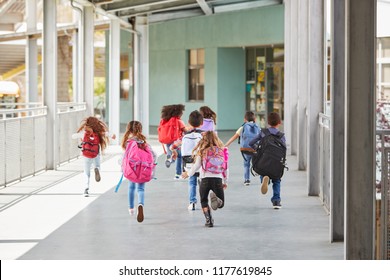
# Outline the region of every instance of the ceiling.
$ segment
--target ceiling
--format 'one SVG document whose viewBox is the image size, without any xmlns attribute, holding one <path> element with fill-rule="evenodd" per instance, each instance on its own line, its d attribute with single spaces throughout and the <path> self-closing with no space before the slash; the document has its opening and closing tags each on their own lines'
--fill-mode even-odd
<svg viewBox="0 0 390 280">
<path fill-rule="evenodd" d="M 189 17 L 209 15 L 218 13 L 234 11 L 245 9 L 249 9 L 266 6 L 282 4 L 283 0 L 89 0 L 89 2 L 110 15 L 114 15 L 124 20 L 131 22 L 131 18 L 138 16 L 148 16 L 148 21 L 151 23 Z M 78 2 L 87 2 L 83 0 L 75 0 Z"/>
<path fill-rule="evenodd" d="M 78 4 L 81 5 L 93 5 L 98 13 L 111 17 L 119 17 L 123 22 L 132 23 L 137 16 L 147 16 L 149 23 L 153 23 L 198 16 L 206 16 L 221 13 L 274 5 L 279 5 L 284 2 L 281 0 L 71 0 L 56 0 L 62 5 Z M 26 4 L 29 0 L 0 0 L 0 32 L 14 33 L 25 22 Z M 12 42 L 1 42 L 9 39 L 4 39 L 0 40 L 0 77 L 6 73 L 16 74 L 24 69 L 23 66 L 25 62 L 25 48 L 24 44 L 16 44 Z M 37 12 L 42 13 L 42 0 L 36 0 Z"/>
</svg>

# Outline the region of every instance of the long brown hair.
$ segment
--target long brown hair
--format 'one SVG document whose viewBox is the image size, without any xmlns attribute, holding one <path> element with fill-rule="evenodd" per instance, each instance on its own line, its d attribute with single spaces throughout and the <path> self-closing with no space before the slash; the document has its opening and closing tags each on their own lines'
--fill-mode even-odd
<svg viewBox="0 0 390 280">
<path fill-rule="evenodd" d="M 144 142 L 141 146 L 141 148 L 145 149 L 144 148 L 146 145 L 146 138 L 142 133 L 142 126 L 141 122 L 137 121 L 130 121 L 127 125 L 125 134 L 124 135 L 121 142 L 121 147 L 124 149 L 126 149 L 127 142 L 129 138 L 134 137 L 135 137 L 139 140 Z"/>
<path fill-rule="evenodd" d="M 102 151 L 108 146 L 109 140 L 107 136 L 105 134 L 108 130 L 108 129 L 105 123 L 97 118 L 92 116 L 91 116 L 82 120 L 80 126 L 77 131 L 78 132 L 85 130 L 86 127 L 91 128 L 94 133 L 98 134 L 99 138 L 99 141 L 101 148 Z"/>
<path fill-rule="evenodd" d="M 199 108 L 200 113 L 202 114 L 204 118 L 211 119 L 213 120 L 215 125 L 217 124 L 217 117 L 216 113 L 209 107 L 207 106 L 203 106 Z"/>
<path fill-rule="evenodd" d="M 208 131 L 203 133 L 202 132 L 203 136 L 202 138 L 195 147 L 193 151 L 193 157 L 198 156 L 200 156 L 203 160 L 203 158 L 206 154 L 208 149 L 213 149 L 218 148 L 222 149 L 224 147 L 224 143 L 222 142 L 214 131 Z"/>
</svg>

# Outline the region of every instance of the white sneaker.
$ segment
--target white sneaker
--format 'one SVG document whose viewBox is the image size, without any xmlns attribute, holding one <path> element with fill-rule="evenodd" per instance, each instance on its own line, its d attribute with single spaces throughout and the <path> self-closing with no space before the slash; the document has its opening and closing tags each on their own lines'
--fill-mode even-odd
<svg viewBox="0 0 390 280">
<path fill-rule="evenodd" d="M 129 208 L 129 212 L 130 216 L 134 216 L 134 208 Z"/>
<path fill-rule="evenodd" d="M 88 189 L 85 189 L 84 193 L 84 197 L 88 197 L 89 195 Z"/>
<path fill-rule="evenodd" d="M 196 210 L 196 203 L 190 203 L 188 207 L 188 210 L 192 211 Z"/>
<path fill-rule="evenodd" d="M 268 190 L 269 177 L 268 176 L 264 176 L 262 181 L 261 188 L 261 192 L 262 194 L 266 194 Z"/>
</svg>

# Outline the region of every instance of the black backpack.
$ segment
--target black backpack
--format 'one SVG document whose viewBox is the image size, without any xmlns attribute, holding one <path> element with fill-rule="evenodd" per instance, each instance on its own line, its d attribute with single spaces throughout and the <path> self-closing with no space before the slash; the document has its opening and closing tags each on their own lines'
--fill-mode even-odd
<svg viewBox="0 0 390 280">
<path fill-rule="evenodd" d="M 279 131 L 277 134 L 271 134 L 268 129 L 262 129 L 261 132 L 265 135 L 260 141 L 256 153 L 252 158 L 252 173 L 254 176 L 259 175 L 263 176 L 267 176 L 272 179 L 278 179 L 282 178 L 285 167 L 288 171 L 286 164 L 286 146 L 282 139 L 285 134 Z"/>
</svg>

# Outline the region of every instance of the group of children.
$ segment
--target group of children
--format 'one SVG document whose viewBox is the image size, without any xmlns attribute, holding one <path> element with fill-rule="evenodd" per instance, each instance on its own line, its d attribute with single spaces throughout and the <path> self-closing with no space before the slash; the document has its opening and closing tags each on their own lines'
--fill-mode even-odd
<svg viewBox="0 0 390 280">
<path fill-rule="evenodd" d="M 175 180 L 188 178 L 188 193 L 189 203 L 188 210 L 197 210 L 197 199 L 196 188 L 199 183 L 199 194 L 201 207 L 206 220 L 205 227 L 213 227 L 214 223 L 210 209 L 216 210 L 224 206 L 224 191 L 227 187 L 228 177 L 228 146 L 239 137 L 242 142 L 245 137 L 246 125 L 256 126 L 254 112 L 245 112 L 244 123 L 228 141 L 224 144 L 218 136 L 215 130 L 217 117 L 215 112 L 206 106 L 189 113 L 188 126 L 181 120 L 185 107 L 181 104 L 163 106 L 161 113 L 161 120 L 158 131 L 160 141 L 163 145 L 166 156 L 165 166 L 169 168 L 171 164 L 176 163 Z M 84 195 L 88 196 L 90 172 L 93 163 L 96 181 L 100 181 L 100 154 L 106 147 L 110 137 L 115 140 L 115 135 L 109 133 L 106 124 L 94 117 L 84 119 L 77 133 L 71 137 L 82 139 L 82 148 L 85 161 L 84 171 L 85 177 L 85 188 Z M 154 163 L 156 159 L 156 155 L 142 133 L 142 124 L 137 121 L 130 121 L 121 142 L 121 146 L 125 151 L 130 139 L 136 141 L 139 148 L 149 151 L 153 154 Z M 129 180 L 129 190 L 128 195 L 130 216 L 135 214 L 135 190 L 137 190 L 138 201 L 137 212 L 137 221 L 141 223 L 144 219 L 144 204 L 145 182 L 133 182 Z M 273 194 L 271 201 L 275 209 L 280 209 L 280 178 L 271 180 L 273 185 Z M 271 134 L 276 134 L 281 123 L 280 116 L 276 113 L 270 113 L 268 117 L 269 130 Z M 244 185 L 250 185 L 250 165 L 252 154 L 243 152 L 244 164 Z M 93 156 L 87 156 L 88 152 L 96 144 L 85 145 L 91 137 L 98 138 L 100 150 Z M 259 128 L 248 144 L 254 151 L 258 142 L 265 136 Z M 261 190 L 263 194 L 267 193 L 270 178 L 266 176 L 260 176 Z"/>
</svg>

